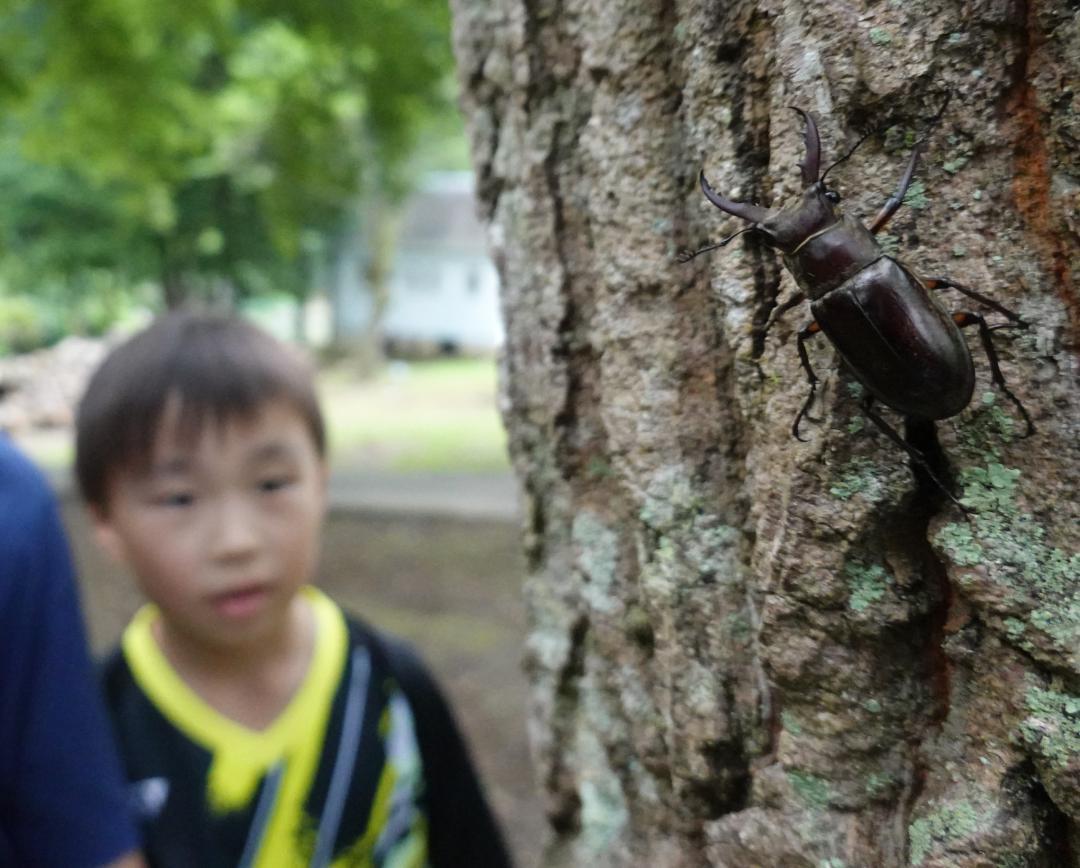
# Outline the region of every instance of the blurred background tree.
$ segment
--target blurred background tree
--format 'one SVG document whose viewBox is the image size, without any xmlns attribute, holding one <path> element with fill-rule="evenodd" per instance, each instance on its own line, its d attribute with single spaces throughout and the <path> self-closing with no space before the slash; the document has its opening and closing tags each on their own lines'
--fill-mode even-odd
<svg viewBox="0 0 1080 868">
<path fill-rule="evenodd" d="M 0 337 L 13 349 L 69 331 L 101 331 L 135 301 L 175 306 L 195 297 L 234 303 L 253 296 L 283 290 L 303 302 L 347 222 L 362 214 L 369 238 L 368 283 L 379 296 L 392 243 L 393 212 L 420 167 L 465 159 L 454 102 L 447 5 L 441 0 L 372 0 L 349 4 L 255 0 L 202 0 L 176 5 L 137 0 L 10 0 L 0 7 L 0 95 L 5 109 L 0 131 L 0 188 L 6 206 L 0 220 L 0 290 L 17 334 Z M 47 313 L 27 322 L 27 304 Z M 449 151 L 430 144 L 450 139 Z"/>
</svg>

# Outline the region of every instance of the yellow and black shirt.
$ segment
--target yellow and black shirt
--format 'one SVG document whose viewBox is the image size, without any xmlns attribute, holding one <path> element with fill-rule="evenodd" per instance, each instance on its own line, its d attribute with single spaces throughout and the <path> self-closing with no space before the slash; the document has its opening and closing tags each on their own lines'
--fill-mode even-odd
<svg viewBox="0 0 1080 868">
<path fill-rule="evenodd" d="M 141 823 L 146 855 L 152 868 L 270 868 L 364 866 L 395 868 L 509 865 L 508 857 L 451 713 L 430 675 L 409 648 L 348 617 L 320 591 L 306 589 L 316 620 L 316 642 L 308 674 L 287 707 L 267 730 L 253 731 L 214 711 L 178 677 L 150 633 L 156 609 L 144 606 L 126 630 L 120 647 L 105 666 L 105 692 L 130 784 L 133 808 Z"/>
</svg>

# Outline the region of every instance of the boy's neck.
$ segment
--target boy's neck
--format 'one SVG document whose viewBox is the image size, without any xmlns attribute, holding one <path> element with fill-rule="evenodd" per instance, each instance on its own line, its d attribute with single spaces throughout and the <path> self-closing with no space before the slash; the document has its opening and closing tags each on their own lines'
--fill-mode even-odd
<svg viewBox="0 0 1080 868">
<path fill-rule="evenodd" d="M 249 643 L 234 645 L 210 645 L 183 634 L 160 617 L 153 625 L 153 635 L 166 658 L 182 680 L 216 711 L 249 729 L 262 730 L 270 726 L 284 710 L 304 679 L 314 651 L 315 635 L 314 613 L 304 595 L 297 594 L 274 630 Z"/>
</svg>

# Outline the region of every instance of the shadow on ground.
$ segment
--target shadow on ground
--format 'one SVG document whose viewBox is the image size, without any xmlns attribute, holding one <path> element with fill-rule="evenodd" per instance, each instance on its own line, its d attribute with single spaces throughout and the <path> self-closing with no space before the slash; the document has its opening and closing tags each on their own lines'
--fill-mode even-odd
<svg viewBox="0 0 1080 868">
<path fill-rule="evenodd" d="M 319 583 L 343 607 L 413 642 L 438 676 L 453 701 L 490 795 L 521 868 L 537 865 L 543 823 L 528 756 L 525 731 L 526 687 L 520 664 L 525 623 L 521 594 L 522 559 L 516 522 L 464 518 L 340 506 L 330 511 Z M 94 648 L 100 652 L 112 645 L 141 600 L 127 579 L 111 570 L 92 545 L 81 509 L 69 497 L 64 509 L 82 579 L 82 593 Z"/>
</svg>

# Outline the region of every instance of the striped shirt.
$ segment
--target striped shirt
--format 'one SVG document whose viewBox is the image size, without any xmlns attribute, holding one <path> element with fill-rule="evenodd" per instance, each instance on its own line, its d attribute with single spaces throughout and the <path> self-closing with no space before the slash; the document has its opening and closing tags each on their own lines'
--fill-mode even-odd
<svg viewBox="0 0 1080 868">
<path fill-rule="evenodd" d="M 150 633 L 157 609 L 145 606 L 126 629 L 120 648 L 106 665 L 105 687 L 149 861 L 154 868 L 269 868 L 361 866 L 388 868 L 420 868 L 427 865 L 508 865 L 500 838 L 449 710 L 421 664 L 409 651 L 342 613 L 335 603 L 312 587 L 306 590 L 316 621 L 315 647 L 305 679 L 278 718 L 266 730 L 250 730 L 214 710 L 180 679 Z M 457 789 L 476 804 L 463 829 L 452 829 L 464 819 L 457 810 L 441 803 Z"/>
</svg>

